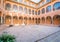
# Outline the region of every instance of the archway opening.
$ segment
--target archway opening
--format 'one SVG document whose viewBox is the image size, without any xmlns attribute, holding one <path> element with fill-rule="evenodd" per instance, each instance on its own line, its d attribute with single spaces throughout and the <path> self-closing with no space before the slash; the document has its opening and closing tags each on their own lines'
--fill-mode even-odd
<svg viewBox="0 0 60 42">
<path fill-rule="evenodd" d="M 35 18 L 35 22 L 37 25 L 37 18 Z"/>
<path fill-rule="evenodd" d="M 31 17 L 29 17 L 29 24 L 31 24 Z"/>
<path fill-rule="evenodd" d="M 5 24 L 10 25 L 11 23 L 11 16 L 10 15 L 6 15 L 5 18 Z"/>
<path fill-rule="evenodd" d="M 52 24 L 52 18 L 49 16 L 47 16 L 46 19 L 46 23 L 48 24 Z"/>
<path fill-rule="evenodd" d="M 60 25 L 60 15 L 55 15 L 53 18 L 53 23 L 56 25 Z"/>
<path fill-rule="evenodd" d="M 34 18 L 32 18 L 32 24 L 34 24 Z"/>
<path fill-rule="evenodd" d="M 17 16 L 13 16 L 13 23 L 14 25 L 18 25 L 18 17 Z"/>
<path fill-rule="evenodd" d="M 41 20 L 43 21 L 41 21 L 43 25 L 45 22 L 45 18 L 43 16 Z"/>
<path fill-rule="evenodd" d="M 21 17 L 19 17 L 19 23 L 20 25 L 23 24 L 23 18 Z"/>
<path fill-rule="evenodd" d="M 40 18 L 38 18 L 38 19 L 37 22 L 38 20 L 37 24 L 40 24 Z"/>
</svg>

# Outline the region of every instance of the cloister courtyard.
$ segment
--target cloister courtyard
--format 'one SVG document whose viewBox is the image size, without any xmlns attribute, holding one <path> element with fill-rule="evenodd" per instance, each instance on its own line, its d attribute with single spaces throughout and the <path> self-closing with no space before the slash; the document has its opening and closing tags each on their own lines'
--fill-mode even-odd
<svg viewBox="0 0 60 42">
<path fill-rule="evenodd" d="M 16 39 L 16 41 L 14 42 L 60 42 L 60 0 L 0 0 L 0 36 L 5 33 L 8 34 L 13 35 Z M 1 37 L 0 39 L 0 42 L 4 42 L 5 42 L 4 39 L 4 37 L 2 41 L 1 41 Z M 7 42 L 10 42 L 8 41 L 5 39 Z M 11 42 L 11 40 L 9 41 Z"/>
</svg>

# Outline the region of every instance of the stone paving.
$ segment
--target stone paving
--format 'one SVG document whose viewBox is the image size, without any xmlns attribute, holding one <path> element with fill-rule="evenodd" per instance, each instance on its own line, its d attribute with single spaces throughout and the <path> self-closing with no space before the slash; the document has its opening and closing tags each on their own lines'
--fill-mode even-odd
<svg viewBox="0 0 60 42">
<path fill-rule="evenodd" d="M 56 27 L 52 26 L 51 28 L 51 26 L 47 26 L 37 25 L 25 25 L 27 26 L 23 25 L 25 26 L 15 26 L 8 28 L 2 32 L 6 32 L 10 34 L 15 35 L 16 39 L 16 42 L 35 42 L 35 41 L 45 37 L 49 35 L 58 31 L 60 31 L 60 27 Z"/>
<path fill-rule="evenodd" d="M 0 33 L 7 28 L 9 27 L 5 25 L 0 25 Z"/>
</svg>

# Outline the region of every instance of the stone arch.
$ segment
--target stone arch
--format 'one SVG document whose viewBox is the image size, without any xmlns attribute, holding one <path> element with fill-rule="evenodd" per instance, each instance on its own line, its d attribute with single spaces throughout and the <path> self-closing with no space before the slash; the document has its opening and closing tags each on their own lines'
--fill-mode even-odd
<svg viewBox="0 0 60 42">
<path fill-rule="evenodd" d="M 60 15 L 57 15 L 53 16 L 53 23 L 56 25 L 60 25 Z"/>
<path fill-rule="evenodd" d="M 38 24 L 40 24 L 40 18 L 38 18 L 37 23 Z"/>
<path fill-rule="evenodd" d="M 32 19 L 32 24 L 34 24 L 34 16 Z"/>
<path fill-rule="evenodd" d="M 31 24 L 31 17 L 29 17 L 29 24 Z"/>
<path fill-rule="evenodd" d="M 35 22 L 37 25 L 37 20 L 39 19 L 35 18 Z"/>
<path fill-rule="evenodd" d="M 13 23 L 14 25 L 18 25 L 18 17 L 17 16 L 13 16 Z"/>
<path fill-rule="evenodd" d="M 19 18 L 19 23 L 20 25 L 23 24 L 23 19 L 21 15 Z"/>
<path fill-rule="evenodd" d="M 44 24 L 45 22 L 45 18 L 43 16 L 41 19 L 41 23 Z"/>
<path fill-rule="evenodd" d="M 47 16 L 46 19 L 46 23 L 48 24 L 52 24 L 52 20 L 51 16 Z"/>
<path fill-rule="evenodd" d="M 10 15 L 6 15 L 5 18 L 5 24 L 10 25 L 11 23 L 11 16 Z"/>
</svg>

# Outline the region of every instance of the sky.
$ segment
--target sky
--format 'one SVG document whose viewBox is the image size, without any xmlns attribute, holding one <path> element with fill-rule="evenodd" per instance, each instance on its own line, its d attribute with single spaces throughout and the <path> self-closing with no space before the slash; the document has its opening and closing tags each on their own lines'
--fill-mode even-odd
<svg viewBox="0 0 60 42">
<path fill-rule="evenodd" d="M 42 0 L 30 0 L 36 3 L 40 2 Z"/>
</svg>

